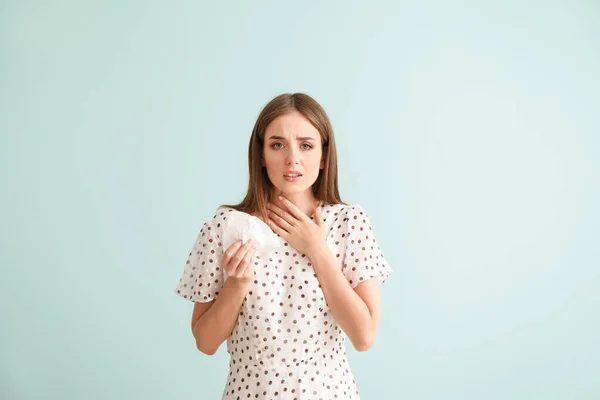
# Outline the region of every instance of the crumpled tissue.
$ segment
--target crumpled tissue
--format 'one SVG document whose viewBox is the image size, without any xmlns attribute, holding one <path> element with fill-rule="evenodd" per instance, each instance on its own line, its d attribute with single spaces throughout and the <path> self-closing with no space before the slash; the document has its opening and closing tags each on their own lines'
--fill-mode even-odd
<svg viewBox="0 0 600 400">
<path fill-rule="evenodd" d="M 228 215 L 226 220 L 222 224 L 222 241 L 224 252 L 235 242 L 240 239 L 244 245 L 250 238 L 256 248 L 256 255 L 260 255 L 280 250 L 282 246 L 280 237 L 275 234 L 268 225 L 257 217 L 238 211 L 233 211 Z"/>
</svg>

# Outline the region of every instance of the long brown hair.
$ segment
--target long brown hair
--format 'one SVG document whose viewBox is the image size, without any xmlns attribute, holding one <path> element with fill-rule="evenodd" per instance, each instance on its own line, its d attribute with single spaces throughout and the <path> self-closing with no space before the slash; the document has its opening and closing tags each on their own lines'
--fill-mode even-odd
<svg viewBox="0 0 600 400">
<path fill-rule="evenodd" d="M 241 203 L 234 205 L 222 205 L 249 214 L 257 214 L 267 221 L 267 202 L 271 201 L 270 197 L 274 188 L 267 175 L 266 168 L 261 165 L 261 159 L 263 152 L 264 139 L 266 127 L 276 118 L 287 113 L 296 111 L 302 114 L 319 131 L 321 138 L 324 168 L 320 169 L 318 177 L 312 187 L 314 196 L 325 204 L 345 204 L 340 197 L 338 185 L 337 155 L 334 135 L 331 123 L 325 111 L 320 104 L 309 95 L 302 93 L 285 93 L 274 98 L 265 106 L 259 115 L 253 129 L 250 139 L 248 153 L 249 181 L 247 194 Z"/>
</svg>

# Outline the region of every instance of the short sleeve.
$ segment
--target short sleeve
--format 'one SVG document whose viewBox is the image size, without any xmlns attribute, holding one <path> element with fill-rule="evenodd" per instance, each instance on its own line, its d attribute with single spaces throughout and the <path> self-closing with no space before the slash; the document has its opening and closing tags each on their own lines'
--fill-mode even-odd
<svg viewBox="0 0 600 400">
<path fill-rule="evenodd" d="M 347 208 L 347 214 L 345 218 L 346 226 L 346 246 L 342 270 L 345 276 L 353 288 L 359 284 L 372 278 L 376 278 L 380 285 L 393 273 L 384 257 L 375 239 L 369 218 L 363 209 L 360 205 L 355 205 Z"/>
<path fill-rule="evenodd" d="M 221 241 L 211 221 L 204 224 L 190 252 L 181 277 L 179 282 L 176 287 L 175 294 L 194 302 L 208 302 L 217 298 L 224 283 L 224 275 L 221 266 L 221 262 L 223 254 Z"/>
</svg>

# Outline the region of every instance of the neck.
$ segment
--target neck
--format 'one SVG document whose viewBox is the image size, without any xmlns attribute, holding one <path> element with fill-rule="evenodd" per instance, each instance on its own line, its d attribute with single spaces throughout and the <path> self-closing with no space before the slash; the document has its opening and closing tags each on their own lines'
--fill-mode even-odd
<svg viewBox="0 0 600 400">
<path fill-rule="evenodd" d="M 292 193 L 290 194 L 282 192 L 278 190 L 275 191 L 274 196 L 272 200 L 275 204 L 281 206 L 281 202 L 278 198 L 279 194 L 291 202 L 297 207 L 305 214 L 309 216 L 313 215 L 319 203 L 319 202 L 312 192 L 312 189 L 308 189 L 307 191 L 298 193 Z"/>
</svg>

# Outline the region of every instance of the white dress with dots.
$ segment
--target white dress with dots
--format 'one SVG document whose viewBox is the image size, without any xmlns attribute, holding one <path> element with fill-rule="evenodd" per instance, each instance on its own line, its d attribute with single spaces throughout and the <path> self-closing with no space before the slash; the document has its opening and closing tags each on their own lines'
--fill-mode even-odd
<svg viewBox="0 0 600 400">
<path fill-rule="evenodd" d="M 345 353 L 345 335 L 328 308 L 324 295 L 309 259 L 278 235 L 281 245 L 280 251 L 255 256 L 254 262 L 255 279 L 241 307 L 237 322 L 227 341 L 227 350 L 230 355 L 229 372 L 222 399 L 316 399 L 359 399 L 359 393 Z M 327 244 L 337 260 L 337 264 L 353 288 L 362 282 L 375 277 L 382 284 L 392 273 L 373 236 L 369 219 L 360 205 L 321 204 L 321 212 L 327 232 Z M 216 215 L 204 224 L 194 244 L 175 292 L 179 296 L 195 302 L 208 302 L 217 298 L 226 278 L 220 265 L 224 250 L 221 242 L 222 224 L 230 214 L 240 211 L 222 207 L 218 209 Z"/>
</svg>

